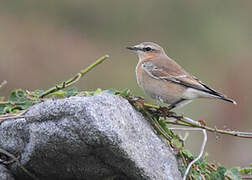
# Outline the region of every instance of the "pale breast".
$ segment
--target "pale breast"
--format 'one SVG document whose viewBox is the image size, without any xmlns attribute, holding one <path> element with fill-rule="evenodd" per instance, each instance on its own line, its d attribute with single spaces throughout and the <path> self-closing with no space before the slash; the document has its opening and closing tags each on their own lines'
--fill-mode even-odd
<svg viewBox="0 0 252 180">
<path fill-rule="evenodd" d="M 143 90 L 147 95 L 156 100 L 169 104 L 171 104 L 181 99 L 185 90 L 184 87 L 181 86 L 170 82 L 169 81 L 157 79 L 148 75 L 148 73 L 143 70 L 142 66 L 142 62 L 139 62 L 136 68 L 137 83 Z"/>
</svg>

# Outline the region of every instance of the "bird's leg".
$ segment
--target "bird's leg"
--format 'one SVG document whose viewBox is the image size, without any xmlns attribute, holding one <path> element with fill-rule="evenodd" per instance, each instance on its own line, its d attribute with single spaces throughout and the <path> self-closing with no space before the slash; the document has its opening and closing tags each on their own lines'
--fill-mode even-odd
<svg viewBox="0 0 252 180">
<path fill-rule="evenodd" d="M 176 116 L 176 113 L 172 111 L 171 110 L 169 106 L 168 107 L 162 106 L 164 107 L 159 107 L 157 110 L 158 113 L 162 115 L 161 116 L 165 118 L 166 120 L 166 117 L 172 117 Z"/>
<path fill-rule="evenodd" d="M 167 107 L 161 107 L 157 110 L 162 114 L 162 116 L 166 118 L 167 117 L 172 117 L 177 116 L 175 112 L 171 111 L 171 110 L 175 108 L 181 103 L 184 101 L 185 101 L 185 99 L 181 99 L 171 104 Z"/>
<path fill-rule="evenodd" d="M 183 99 L 183 98 L 173 103 L 168 106 L 169 110 L 171 110 L 178 106 L 180 104 L 187 99 Z"/>
<path fill-rule="evenodd" d="M 161 105 L 157 110 L 157 112 L 161 114 L 161 117 L 162 115 L 165 119 L 168 115 L 169 113 L 169 107 L 164 107 L 166 106 L 161 107 Z"/>
<path fill-rule="evenodd" d="M 181 99 L 171 104 L 167 107 L 159 107 L 158 112 L 162 114 L 162 116 L 166 118 L 167 117 L 172 117 L 176 116 L 176 113 L 172 111 L 171 110 L 175 108 L 184 101 L 185 101 L 185 99 Z"/>
<path fill-rule="evenodd" d="M 169 110 L 169 111 L 175 108 L 177 106 L 175 104 L 171 104 L 167 107 Z"/>
</svg>

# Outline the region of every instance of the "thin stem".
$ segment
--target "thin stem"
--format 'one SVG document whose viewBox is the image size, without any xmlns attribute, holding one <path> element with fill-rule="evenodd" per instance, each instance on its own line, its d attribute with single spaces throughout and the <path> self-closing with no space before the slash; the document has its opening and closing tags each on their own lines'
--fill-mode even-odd
<svg viewBox="0 0 252 180">
<path fill-rule="evenodd" d="M 155 116 L 159 117 L 163 117 L 166 121 L 167 124 L 170 124 L 184 126 L 189 127 L 191 128 L 168 128 L 171 130 L 186 130 L 184 131 L 190 130 L 195 131 L 193 130 L 198 130 L 202 131 L 204 138 L 201 147 L 199 155 L 187 165 L 186 159 L 182 157 L 183 162 L 187 167 L 185 173 L 182 180 L 186 180 L 187 176 L 190 180 L 191 178 L 192 177 L 188 175 L 193 164 L 199 160 L 203 155 L 207 141 L 207 131 L 217 133 L 235 136 L 243 138 L 252 138 L 252 132 L 244 132 L 225 130 L 221 130 L 216 128 L 212 128 L 205 125 L 203 125 L 199 122 L 183 116 L 178 116 L 176 113 L 172 112 L 160 112 L 160 107 L 155 105 L 144 103 L 144 108 L 142 109 L 150 120 L 156 129 L 170 142 L 171 137 L 170 139 L 169 134 L 167 137 L 166 134 L 167 134 L 164 129 L 160 125 L 156 119 Z M 176 120 L 174 121 L 169 121 L 165 118 L 172 118 Z M 182 154 L 181 151 L 180 154 Z"/>
<path fill-rule="evenodd" d="M 156 131 L 157 129 L 159 133 L 160 132 L 164 137 L 165 138 L 169 141 L 171 141 L 171 138 L 160 125 L 156 119 L 152 117 L 152 116 L 148 111 L 144 110 L 144 112 L 146 115 L 148 119 L 149 119 L 156 129 Z"/>
<path fill-rule="evenodd" d="M 237 131 L 223 130 L 215 128 L 207 127 L 209 126 L 204 126 L 199 123 L 200 124 L 196 124 L 195 121 L 187 117 L 183 117 L 183 119 L 179 118 L 175 118 L 175 119 L 184 123 L 186 123 L 191 126 L 194 127 L 196 127 L 204 129 L 210 132 L 218 133 L 223 134 L 235 136 L 243 138 L 252 138 L 252 132 L 243 132 Z"/>
<path fill-rule="evenodd" d="M 145 106 L 143 107 L 150 108 L 159 109 L 159 106 L 146 103 L 142 104 Z"/>
<path fill-rule="evenodd" d="M 202 132 L 202 129 L 200 128 L 168 128 L 171 130 L 177 130 L 190 131 L 197 131 L 201 130 Z"/>
<path fill-rule="evenodd" d="M 199 155 L 192 161 L 191 161 L 187 167 L 187 168 L 183 177 L 183 180 L 186 180 L 187 177 L 189 172 L 192 165 L 200 159 L 203 155 L 207 140 L 207 134 L 205 129 L 196 128 L 198 129 L 192 128 L 177 128 L 176 130 L 199 130 L 203 132 L 204 139 L 203 140 L 200 151 Z M 172 128 L 174 131 L 175 129 L 176 128 Z M 170 127 L 169 129 L 171 129 Z"/>
<path fill-rule="evenodd" d="M 4 81 L 0 83 L 0 89 L 7 84 L 7 81 L 5 79 Z"/>
<path fill-rule="evenodd" d="M 176 122 L 169 121 L 165 121 L 167 125 L 168 124 L 178 125 L 182 126 L 191 127 L 193 126 L 187 124 Z M 169 129 L 170 129 L 170 128 L 169 127 Z"/>
<path fill-rule="evenodd" d="M 16 162 L 24 172 L 28 175 L 33 179 L 35 180 L 39 180 L 39 179 L 25 168 L 19 161 L 17 157 L 16 157 L 12 154 L 3 149 L 0 148 L 0 153 L 4 154 L 9 157 L 14 161 L 16 161 Z"/>
<path fill-rule="evenodd" d="M 247 175 L 245 176 L 246 175 L 242 176 L 242 179 L 245 180 L 246 179 L 251 180 L 252 179 L 252 175 Z"/>
<path fill-rule="evenodd" d="M 24 102 L 19 102 L 5 101 L 0 101 L 0 105 L 10 105 L 8 104 L 13 105 L 21 105 L 26 103 Z"/>
<path fill-rule="evenodd" d="M 204 139 L 203 140 L 200 151 L 199 155 L 192 161 L 191 161 L 187 167 L 187 168 L 183 177 L 183 180 L 186 180 L 187 177 L 189 172 L 192 165 L 200 159 L 203 155 L 207 140 L 207 134 L 205 129 L 197 128 L 168 128 L 171 130 L 182 130 L 186 131 L 190 130 L 191 131 L 195 131 L 195 130 L 199 131 L 199 130 L 203 132 Z M 194 123 L 199 125 L 200 124 L 196 121 L 192 120 L 189 122 L 194 122 Z"/>
<path fill-rule="evenodd" d="M 198 123 L 194 123 L 198 121 L 195 121 L 187 117 L 175 115 L 174 114 L 171 116 L 166 116 L 169 118 L 173 118 L 177 121 L 173 122 L 165 122 L 168 124 L 181 125 L 183 126 L 196 127 L 204 129 L 210 132 L 217 133 L 234 136 L 242 138 L 252 138 L 252 132 L 243 132 L 237 131 L 225 130 L 209 127 L 205 125 L 201 125 L 200 123 L 196 124 Z M 151 108 L 157 110 L 161 107 L 158 106 L 149 104 L 145 103 L 144 102 L 144 107 L 148 109 L 149 108 Z M 177 122 L 179 121 L 183 123 L 181 123 Z"/>
<path fill-rule="evenodd" d="M 101 63 L 109 57 L 110 56 L 106 55 L 98 59 L 93 63 L 83 70 L 80 71 L 80 72 L 70 79 L 61 83 L 59 84 L 61 85 L 57 85 L 47 90 L 40 95 L 39 98 L 42 98 L 52 93 L 60 90 L 70 86 L 77 82 L 78 80 L 91 70 L 95 67 Z"/>
</svg>

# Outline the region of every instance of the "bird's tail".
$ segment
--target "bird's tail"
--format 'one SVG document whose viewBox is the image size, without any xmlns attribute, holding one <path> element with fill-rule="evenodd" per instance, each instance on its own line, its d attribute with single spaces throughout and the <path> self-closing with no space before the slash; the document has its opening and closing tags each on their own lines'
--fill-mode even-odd
<svg viewBox="0 0 252 180">
<path fill-rule="evenodd" d="M 217 97 L 228 102 L 230 102 L 236 105 L 237 104 L 236 101 L 233 100 L 233 99 L 226 97 L 222 95 Z"/>
<path fill-rule="evenodd" d="M 220 99 L 224 100 L 228 102 L 230 102 L 236 105 L 237 104 L 236 101 L 232 100 L 234 99 L 229 98 L 226 96 L 222 94 L 211 88 L 207 86 L 201 82 L 200 81 L 201 85 L 202 85 L 208 90 L 208 94 L 209 93 Z"/>
</svg>

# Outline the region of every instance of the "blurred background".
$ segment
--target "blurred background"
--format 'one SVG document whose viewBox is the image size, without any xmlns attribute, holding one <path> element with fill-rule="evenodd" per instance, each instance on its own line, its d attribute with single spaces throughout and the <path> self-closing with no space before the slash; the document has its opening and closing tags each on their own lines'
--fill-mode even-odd
<svg viewBox="0 0 252 180">
<path fill-rule="evenodd" d="M 76 86 L 82 90 L 94 90 L 98 88 L 106 89 L 111 88 L 119 89 L 130 88 L 135 95 L 145 96 L 137 85 L 135 77 L 135 67 L 137 63 L 137 56 L 124 48 L 129 45 L 134 45 L 143 41 L 154 41 L 163 46 L 168 55 L 173 58 L 187 70 L 215 89 L 220 91 L 235 99 L 239 105 L 236 106 L 223 101 L 203 100 L 197 100 L 176 112 L 184 114 L 196 120 L 204 119 L 210 127 L 227 128 L 244 131 L 252 131 L 252 113 L 251 109 L 252 93 L 252 85 L 251 81 L 252 75 L 252 0 L 239 1 L 235 0 L 225 0 L 221 1 L 215 0 L 208 1 L 194 0 L 166 1 L 144 0 L 129 0 L 125 1 L 119 0 L 52 0 L 35 1 L 29 0 L 18 0 L 6 1 L 0 0 L 0 82 L 7 80 L 8 84 L 0 90 L 0 96 L 7 96 L 12 89 L 20 88 L 29 90 L 46 89 L 58 83 L 71 77 L 98 58 L 106 54 L 110 55 L 109 59 L 85 76 Z M 222 165 L 229 167 L 238 166 L 245 166 L 252 162 L 252 140 L 221 135 L 217 139 L 215 134 L 209 133 L 209 139 L 207 145 L 208 159 L 213 162 L 218 162 Z M 185 145 L 196 154 L 200 148 L 202 137 L 200 132 L 191 133 Z"/>
</svg>

